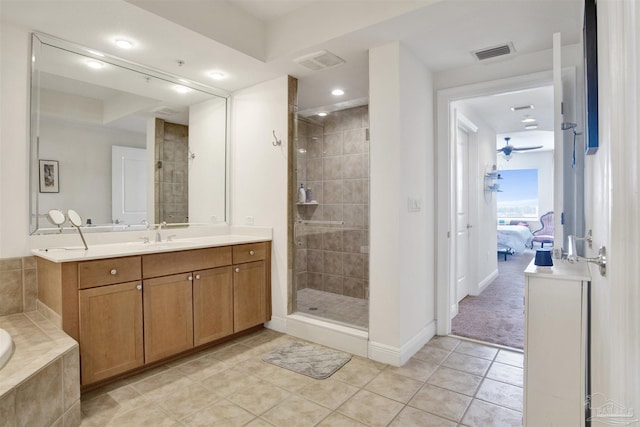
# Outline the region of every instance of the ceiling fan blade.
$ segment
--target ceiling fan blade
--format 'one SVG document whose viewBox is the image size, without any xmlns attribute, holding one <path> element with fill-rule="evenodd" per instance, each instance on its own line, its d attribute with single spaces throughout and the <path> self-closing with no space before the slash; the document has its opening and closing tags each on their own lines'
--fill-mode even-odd
<svg viewBox="0 0 640 427">
<path fill-rule="evenodd" d="M 532 150 L 542 148 L 544 147 L 541 144 L 540 146 L 524 147 L 513 147 L 513 151 L 523 151 Z"/>
</svg>

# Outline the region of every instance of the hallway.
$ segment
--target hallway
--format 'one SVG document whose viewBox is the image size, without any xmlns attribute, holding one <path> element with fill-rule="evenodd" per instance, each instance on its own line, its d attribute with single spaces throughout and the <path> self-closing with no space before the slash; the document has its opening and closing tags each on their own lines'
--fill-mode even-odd
<svg viewBox="0 0 640 427">
<path fill-rule="evenodd" d="M 499 256 L 498 263 L 499 275 L 479 296 L 467 296 L 459 304 L 459 312 L 452 320 L 452 334 L 523 350 L 524 342 L 524 278 L 523 271 L 530 262 L 533 256 L 531 252 L 508 256 L 506 262 L 503 256 Z"/>
</svg>

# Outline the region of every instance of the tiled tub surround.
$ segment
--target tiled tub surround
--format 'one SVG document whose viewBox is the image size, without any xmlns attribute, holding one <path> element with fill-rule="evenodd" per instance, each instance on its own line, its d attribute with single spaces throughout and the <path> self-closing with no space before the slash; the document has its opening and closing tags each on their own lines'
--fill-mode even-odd
<svg viewBox="0 0 640 427">
<path fill-rule="evenodd" d="M 11 359 L 0 371 L 0 425 L 9 427 L 18 426 L 79 426 L 81 418 L 78 344 L 36 311 L 0 317 L 0 328 L 7 330 L 13 338 L 15 349 Z"/>
<path fill-rule="evenodd" d="M 37 288 L 37 269 L 35 257 L 23 257 L 0 259 L 0 316 L 28 311 L 32 311 L 36 309 Z"/>
<path fill-rule="evenodd" d="M 295 272 L 298 290 L 308 288 L 361 299 L 368 299 L 369 174 L 368 106 L 363 106 L 331 113 L 323 119 L 312 122 L 307 119 L 298 119 L 296 144 L 298 188 L 301 183 L 312 190 L 312 197 L 319 205 L 297 205 L 298 220 L 311 222 L 295 224 L 296 253 Z"/>
</svg>

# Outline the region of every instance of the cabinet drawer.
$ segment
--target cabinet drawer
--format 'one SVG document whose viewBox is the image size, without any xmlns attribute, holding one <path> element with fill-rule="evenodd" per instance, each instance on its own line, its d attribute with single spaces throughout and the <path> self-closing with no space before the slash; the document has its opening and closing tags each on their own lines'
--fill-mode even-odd
<svg viewBox="0 0 640 427">
<path fill-rule="evenodd" d="M 127 257 L 80 262 L 78 265 L 78 288 L 82 289 L 112 284 L 138 280 L 141 278 L 141 256 L 136 256 L 132 257 Z"/>
<path fill-rule="evenodd" d="M 259 243 L 255 243 L 239 245 L 233 246 L 233 262 L 234 264 L 250 262 L 254 261 L 263 260 L 266 258 L 266 242 L 261 242 Z"/>
<path fill-rule="evenodd" d="M 142 270 L 144 278 L 156 277 L 224 266 L 231 265 L 232 255 L 231 246 L 181 251 L 153 254 L 142 255 Z"/>
</svg>

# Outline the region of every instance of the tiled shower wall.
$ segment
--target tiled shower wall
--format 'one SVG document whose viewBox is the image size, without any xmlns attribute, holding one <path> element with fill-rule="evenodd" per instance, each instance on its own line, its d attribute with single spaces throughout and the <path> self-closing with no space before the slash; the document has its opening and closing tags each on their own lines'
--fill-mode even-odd
<svg viewBox="0 0 640 427">
<path fill-rule="evenodd" d="M 368 298 L 369 172 L 368 107 L 362 106 L 332 113 L 321 119 L 298 119 L 296 144 L 298 189 L 301 183 L 312 191 L 312 199 L 317 201 L 318 205 L 296 205 L 298 219 L 309 223 L 296 223 L 295 236 L 297 248 L 295 265 L 297 289 L 310 288 L 358 298 Z"/>
<path fill-rule="evenodd" d="M 36 310 L 37 288 L 37 267 L 35 257 L 24 257 L 20 258 L 10 258 L 0 259 L 0 316 Z"/>
<path fill-rule="evenodd" d="M 188 126 L 166 122 L 160 119 L 156 119 L 155 140 L 155 154 L 156 158 L 155 173 L 155 222 L 180 223 L 188 222 Z"/>
</svg>

